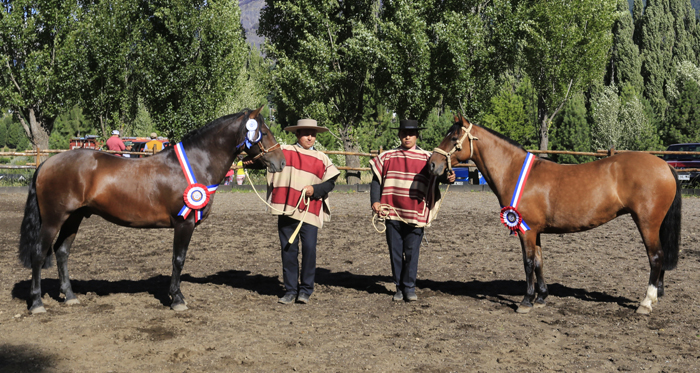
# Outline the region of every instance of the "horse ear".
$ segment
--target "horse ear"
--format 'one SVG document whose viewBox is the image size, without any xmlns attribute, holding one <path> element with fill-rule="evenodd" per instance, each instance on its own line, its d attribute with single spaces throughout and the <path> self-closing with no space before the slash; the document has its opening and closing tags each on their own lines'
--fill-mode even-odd
<svg viewBox="0 0 700 373">
<path fill-rule="evenodd" d="M 455 123 L 460 122 L 459 117 L 456 113 L 454 116 L 454 121 Z"/>
<path fill-rule="evenodd" d="M 249 115 L 249 118 L 252 119 L 253 119 L 258 116 L 260 112 L 264 106 L 263 104 L 261 107 L 260 107 Z"/>
</svg>

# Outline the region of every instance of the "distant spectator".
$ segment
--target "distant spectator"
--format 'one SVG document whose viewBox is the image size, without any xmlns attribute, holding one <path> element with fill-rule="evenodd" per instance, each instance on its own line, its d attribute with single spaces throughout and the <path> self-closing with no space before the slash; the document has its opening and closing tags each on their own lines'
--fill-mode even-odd
<svg viewBox="0 0 700 373">
<path fill-rule="evenodd" d="M 233 169 L 229 169 L 226 174 L 225 178 L 224 179 L 224 185 L 229 185 L 231 184 L 234 173 L 234 171 Z"/>
<path fill-rule="evenodd" d="M 150 136 L 151 140 L 145 144 L 143 152 L 153 152 L 154 146 L 156 151 L 157 152 L 162 151 L 163 149 L 163 143 L 157 140 L 157 134 L 155 133 L 151 133 Z"/>
<path fill-rule="evenodd" d="M 112 136 L 107 140 L 106 145 L 107 149 L 113 151 L 123 151 L 127 148 L 126 147 L 124 143 L 121 139 L 120 137 L 120 133 L 117 129 L 112 131 Z M 123 156 L 120 154 L 113 154 L 117 156 Z"/>
<path fill-rule="evenodd" d="M 245 170 L 243 167 L 242 157 L 240 156 L 239 155 L 239 159 L 235 166 L 239 167 L 236 171 L 236 179 L 237 185 L 242 185 L 245 179 Z"/>
<path fill-rule="evenodd" d="M 134 143 L 130 141 L 126 141 L 125 143 L 124 141 L 125 147 L 125 151 L 129 152 L 132 151 L 133 144 Z M 123 157 L 129 158 L 133 156 L 130 154 L 123 154 Z"/>
</svg>

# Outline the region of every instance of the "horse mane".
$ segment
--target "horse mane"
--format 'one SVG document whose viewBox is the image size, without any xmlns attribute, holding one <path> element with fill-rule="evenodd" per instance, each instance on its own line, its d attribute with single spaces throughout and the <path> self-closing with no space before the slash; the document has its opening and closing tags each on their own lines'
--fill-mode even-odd
<svg viewBox="0 0 700 373">
<path fill-rule="evenodd" d="M 250 111 L 251 110 L 247 108 L 242 111 L 234 114 L 230 114 L 214 120 L 203 126 L 199 128 L 195 129 L 184 135 L 180 141 L 185 145 L 189 145 L 197 143 L 210 132 L 214 129 L 219 127 L 220 124 L 225 121 L 237 119 Z"/>
</svg>

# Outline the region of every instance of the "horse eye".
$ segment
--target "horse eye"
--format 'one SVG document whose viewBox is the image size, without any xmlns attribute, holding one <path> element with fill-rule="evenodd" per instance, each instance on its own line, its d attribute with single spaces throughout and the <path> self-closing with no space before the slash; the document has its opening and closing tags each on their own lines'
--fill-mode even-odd
<svg viewBox="0 0 700 373">
<path fill-rule="evenodd" d="M 266 132 L 261 131 L 261 135 L 264 136 L 268 135 L 267 134 Z"/>
</svg>

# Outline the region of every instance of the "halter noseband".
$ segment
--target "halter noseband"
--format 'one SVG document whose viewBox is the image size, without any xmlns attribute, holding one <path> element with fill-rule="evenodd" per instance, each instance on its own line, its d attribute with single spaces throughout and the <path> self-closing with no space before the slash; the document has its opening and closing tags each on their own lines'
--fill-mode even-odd
<svg viewBox="0 0 700 373">
<path fill-rule="evenodd" d="M 470 132 L 474 124 L 470 123 L 468 129 L 462 126 L 463 134 L 459 140 L 455 144 L 451 150 L 447 152 L 439 148 L 434 148 L 433 151 L 446 157 L 447 168 L 449 172 L 452 170 L 451 161 L 451 155 L 458 151 L 462 150 L 463 143 L 466 138 L 468 138 L 470 143 L 470 155 L 469 159 L 471 159 L 473 155 L 473 140 L 478 140 L 478 138 L 474 136 Z"/>
<path fill-rule="evenodd" d="M 257 142 L 257 144 L 261 150 L 259 154 L 252 158 L 251 161 L 254 161 L 268 153 L 280 147 L 280 146 L 279 142 L 269 148 L 265 149 L 263 143 L 262 145 L 262 140 L 261 140 Z"/>
</svg>

